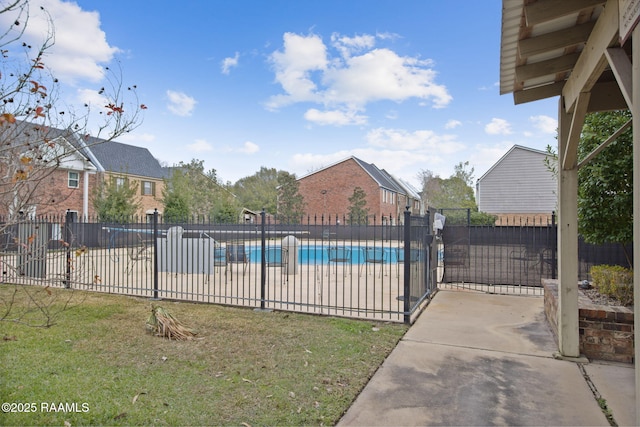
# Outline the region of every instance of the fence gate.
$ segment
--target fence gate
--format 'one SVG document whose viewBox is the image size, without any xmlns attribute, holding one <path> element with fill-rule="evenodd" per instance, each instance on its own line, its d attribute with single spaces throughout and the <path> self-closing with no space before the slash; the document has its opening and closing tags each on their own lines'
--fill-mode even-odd
<svg viewBox="0 0 640 427">
<path fill-rule="evenodd" d="M 446 222 L 442 234 L 444 249 L 443 259 L 444 263 L 444 276 L 441 282 L 446 283 L 519 286 L 532 287 L 541 287 L 541 278 L 554 278 L 556 269 L 556 228 L 552 217 L 551 223 L 498 225 L 477 225 Z"/>
<path fill-rule="evenodd" d="M 405 323 L 410 323 L 412 314 L 416 312 L 422 302 L 431 296 L 436 287 L 437 252 L 434 248 L 434 238 L 430 226 L 431 211 L 424 216 L 412 216 L 408 210 L 405 214 L 405 243 L 402 258 L 399 262 L 403 262 L 405 283 L 404 284 L 404 301 Z"/>
</svg>

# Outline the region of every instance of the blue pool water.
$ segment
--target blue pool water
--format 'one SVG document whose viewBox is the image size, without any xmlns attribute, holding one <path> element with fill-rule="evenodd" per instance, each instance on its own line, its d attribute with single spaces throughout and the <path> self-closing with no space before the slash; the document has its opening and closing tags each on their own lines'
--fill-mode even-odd
<svg viewBox="0 0 640 427">
<path fill-rule="evenodd" d="M 300 245 L 298 248 L 298 264 L 324 264 L 329 263 L 329 256 L 342 260 L 341 262 L 353 264 L 363 264 L 368 256 L 370 260 L 382 261 L 385 263 L 398 263 L 398 252 L 403 250 L 403 248 L 382 247 L 342 246 Z M 261 246 L 246 246 L 246 250 L 249 261 L 253 263 L 261 263 Z M 268 246 L 266 257 L 274 257 L 275 261 L 280 261 L 281 251 L 281 246 Z M 402 253 L 399 258 L 402 259 L 403 255 Z"/>
</svg>

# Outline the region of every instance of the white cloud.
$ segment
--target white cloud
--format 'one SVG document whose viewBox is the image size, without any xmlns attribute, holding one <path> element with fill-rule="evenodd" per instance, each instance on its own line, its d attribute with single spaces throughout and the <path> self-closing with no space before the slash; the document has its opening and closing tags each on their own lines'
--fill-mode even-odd
<svg viewBox="0 0 640 427">
<path fill-rule="evenodd" d="M 246 141 L 243 145 L 238 151 L 242 153 L 249 154 L 253 154 L 259 151 L 260 149 L 258 145 L 250 141 Z"/>
<path fill-rule="evenodd" d="M 492 135 L 507 135 L 512 133 L 511 126 L 509 122 L 503 119 L 497 118 L 493 118 L 489 124 L 485 125 L 485 133 Z"/>
<path fill-rule="evenodd" d="M 428 130 L 419 130 L 412 132 L 402 129 L 396 129 L 379 128 L 371 130 L 367 133 L 366 138 L 369 144 L 375 147 L 400 150 L 409 150 L 443 154 L 451 154 L 459 151 L 464 148 L 463 144 L 456 141 L 456 137 L 452 135 L 439 135 L 432 131 Z"/>
<path fill-rule="evenodd" d="M 331 36 L 331 41 L 333 45 L 341 54 L 344 58 L 348 58 L 353 54 L 371 48 L 375 45 L 375 37 L 367 34 L 353 37 L 344 36 L 334 32 Z"/>
<path fill-rule="evenodd" d="M 130 133 L 125 133 L 117 137 L 117 141 L 122 143 L 127 144 L 148 148 L 155 157 L 158 153 L 158 148 L 156 143 L 156 135 L 149 133 L 137 133 L 134 131 Z"/>
<path fill-rule="evenodd" d="M 212 151 L 213 149 L 212 145 L 205 140 L 203 139 L 197 139 L 191 144 L 187 145 L 188 152 L 189 151 L 199 153 Z"/>
<path fill-rule="evenodd" d="M 182 92 L 178 92 L 170 90 L 167 90 L 166 94 L 169 100 L 167 107 L 173 114 L 180 116 L 190 116 L 192 113 L 196 103 L 195 99 Z"/>
<path fill-rule="evenodd" d="M 452 119 L 453 120 L 449 120 L 445 125 L 445 129 L 453 129 L 462 125 L 462 122 L 458 120 Z"/>
<path fill-rule="evenodd" d="M 380 32 L 376 33 L 376 38 L 383 40 L 390 40 L 394 41 L 394 40 L 402 38 L 401 36 L 396 33 L 384 32 Z"/>
<path fill-rule="evenodd" d="M 398 112 L 394 110 L 390 110 L 384 117 L 390 120 L 394 120 L 398 119 Z"/>
<path fill-rule="evenodd" d="M 324 70 L 327 66 L 326 47 L 318 35 L 302 36 L 291 33 L 284 33 L 284 50 L 272 53 L 270 59 L 274 67 L 276 80 L 283 88 L 287 95 L 273 96 L 267 107 L 274 109 L 295 102 L 316 100 L 317 96 L 315 93 L 317 88 L 310 75 L 311 71 Z"/>
<path fill-rule="evenodd" d="M 98 91 L 89 89 L 77 89 L 77 97 L 80 103 L 88 105 L 92 110 L 103 110 L 101 109 L 110 102 L 105 96 L 101 95 Z"/>
<path fill-rule="evenodd" d="M 367 123 L 367 116 L 357 114 L 355 111 L 342 111 L 338 110 L 324 111 L 320 111 L 316 109 L 310 109 L 305 113 L 304 118 L 307 120 L 320 125 L 334 125 L 338 126 L 349 125 L 362 125 Z"/>
<path fill-rule="evenodd" d="M 332 35 L 333 44 L 340 56 L 331 57 L 322 39 L 316 35 L 303 36 L 291 33 L 285 33 L 283 50 L 275 51 L 270 57 L 275 73 L 276 82 L 282 86 L 283 93 L 270 98 L 266 105 L 270 109 L 275 109 L 298 102 L 311 102 L 334 107 L 341 110 L 363 110 L 368 103 L 383 100 L 400 102 L 413 98 L 431 101 L 434 108 L 446 107 L 452 99 L 445 86 L 435 83 L 436 72 L 432 68 L 432 61 L 411 57 L 403 57 L 386 48 L 374 48 L 375 37 L 366 35 L 347 37 L 336 34 Z"/>
<path fill-rule="evenodd" d="M 551 134 L 556 134 L 558 125 L 557 119 L 544 115 L 539 115 L 537 116 L 531 116 L 529 119 L 537 129 L 544 133 Z"/>
<path fill-rule="evenodd" d="M 323 79 L 328 88 L 325 94 L 325 101 L 352 105 L 363 106 L 370 102 L 382 100 L 389 100 L 401 102 L 410 98 L 431 99 L 435 108 L 445 107 L 452 99 L 445 87 L 434 83 L 436 72 L 429 68 L 432 62 L 408 57 L 401 57 L 389 49 L 375 49 L 362 55 L 349 58 L 344 67 L 334 67 L 326 72 Z"/>
<path fill-rule="evenodd" d="M 499 87 L 499 81 L 495 82 L 494 83 L 494 84 L 490 86 L 482 86 L 478 88 L 478 90 L 483 91 L 487 91 L 497 89 L 495 88 Z"/>
<path fill-rule="evenodd" d="M 230 69 L 238 66 L 239 58 L 239 54 L 240 53 L 236 52 L 234 57 L 228 57 L 223 59 L 221 67 L 221 71 L 222 73 L 227 75 L 230 73 Z"/>
<path fill-rule="evenodd" d="M 37 4 L 43 7 L 45 11 L 35 6 L 34 2 L 29 10 L 28 23 L 25 16 L 19 16 L 9 13 L 0 14 L 0 24 L 5 28 L 12 28 L 15 32 L 24 28 L 24 34 L 20 41 L 32 45 L 34 50 L 40 48 L 49 33 L 53 32 L 55 43 L 47 50 L 47 54 L 43 59 L 44 65 L 51 70 L 55 77 L 64 83 L 75 84 L 77 80 L 86 80 L 90 82 L 98 82 L 104 78 L 104 70 L 102 64 L 108 64 L 120 50 L 107 42 L 105 33 L 101 30 L 100 15 L 96 12 L 83 11 L 75 2 L 65 2 L 58 0 L 41 0 Z M 18 27 L 10 25 L 16 20 L 20 21 L 23 26 Z M 51 28 L 46 12 L 50 15 L 55 27 Z"/>
</svg>

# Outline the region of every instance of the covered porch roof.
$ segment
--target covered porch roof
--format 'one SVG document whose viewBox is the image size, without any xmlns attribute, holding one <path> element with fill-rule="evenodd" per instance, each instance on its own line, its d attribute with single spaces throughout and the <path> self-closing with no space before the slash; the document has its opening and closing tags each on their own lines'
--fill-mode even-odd
<svg viewBox="0 0 640 427">
<path fill-rule="evenodd" d="M 628 108 L 625 102 L 612 70 L 603 56 L 607 48 L 619 45 L 618 28 L 618 7 L 605 8 L 606 0 L 503 0 L 503 6 L 500 59 L 500 94 L 512 93 L 515 105 L 561 95 L 566 98 L 565 109 L 572 111 L 579 93 L 586 91 L 602 95 L 601 99 L 596 96 L 588 107 L 588 111 L 597 111 Z"/>
<path fill-rule="evenodd" d="M 579 356 L 577 264 L 577 171 L 579 167 L 577 149 L 586 113 L 592 112 L 630 109 L 634 119 L 640 115 L 640 29 L 636 29 L 640 12 L 640 0 L 503 0 L 500 57 L 500 94 L 512 94 L 515 105 L 558 96 L 558 177 L 559 217 L 558 228 L 560 304 L 558 310 L 559 355 L 570 358 Z M 640 193 L 634 193 L 634 265 L 640 264 Z M 634 319 L 640 319 L 640 279 L 636 273 L 634 277 L 635 296 Z M 634 130 L 634 165 L 640 165 L 640 127 Z M 636 398 L 637 418 L 640 425 L 640 374 L 636 367 Z M 640 167 L 634 167 L 634 189 L 640 188 Z M 635 339 L 635 352 L 637 361 L 640 348 L 640 340 Z M 615 134 L 603 143 L 603 148 L 615 138 Z"/>
</svg>

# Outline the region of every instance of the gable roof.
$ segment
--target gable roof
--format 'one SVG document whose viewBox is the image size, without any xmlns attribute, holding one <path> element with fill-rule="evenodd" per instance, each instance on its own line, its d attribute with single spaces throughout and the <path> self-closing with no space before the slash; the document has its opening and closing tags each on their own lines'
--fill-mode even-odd
<svg viewBox="0 0 640 427">
<path fill-rule="evenodd" d="M 15 123 L 8 124 L 2 127 L 2 131 L 1 136 L 3 145 L 10 144 L 14 146 L 18 146 L 22 144 L 38 142 L 50 141 L 62 137 L 66 139 L 71 139 L 72 132 L 68 130 L 63 130 L 23 120 L 16 120 Z"/>
<path fill-rule="evenodd" d="M 419 199 L 421 198 L 420 193 L 412 184 L 407 181 L 400 178 L 397 178 L 391 175 L 391 176 L 398 184 L 401 188 L 403 188 L 406 194 L 407 195 L 415 199 Z"/>
<path fill-rule="evenodd" d="M 522 150 L 541 155 L 546 156 L 550 156 L 550 154 L 545 151 L 540 150 L 527 147 L 516 144 L 509 149 L 501 158 L 492 165 L 490 169 L 485 172 L 481 177 L 477 179 L 477 182 L 481 181 L 488 175 L 507 158 L 516 150 Z"/>
<path fill-rule="evenodd" d="M 48 160 L 57 159 L 56 166 L 64 169 L 85 170 L 90 171 L 96 169 L 90 160 L 83 151 L 79 149 L 75 132 L 69 129 L 58 129 L 45 125 L 17 119 L 15 122 L 0 127 L 0 144 L 18 152 L 26 153 L 31 151 L 37 153 L 40 159 Z"/>
<path fill-rule="evenodd" d="M 395 182 L 387 172 L 378 168 L 375 164 L 371 163 L 367 163 L 362 160 L 352 156 L 353 159 L 375 180 L 381 188 L 404 194 L 405 190 Z"/>
<path fill-rule="evenodd" d="M 159 161 L 150 153 L 148 149 L 93 137 L 82 137 L 73 129 L 60 129 L 26 121 L 17 120 L 14 124 L 2 128 L 0 134 L 0 143 L 9 143 L 18 147 L 24 144 L 25 150 L 36 141 L 49 141 L 62 140 L 68 144 L 68 148 L 61 154 L 62 166 L 71 165 L 73 160 L 81 161 L 85 170 L 96 170 L 102 172 L 124 173 L 139 176 L 160 179 L 168 177 L 170 171 L 160 165 Z"/>
<path fill-rule="evenodd" d="M 169 173 L 168 169 L 161 166 L 158 160 L 146 148 L 129 145 L 113 141 L 108 141 L 97 138 L 89 137 L 84 148 L 88 153 L 98 164 L 96 165 L 100 171 L 106 171 L 116 173 L 122 173 L 152 178 L 160 179 L 168 177 Z"/>
<path fill-rule="evenodd" d="M 349 160 L 353 160 L 377 183 L 379 187 L 402 194 L 406 194 L 415 197 L 391 175 L 383 169 L 379 169 L 375 164 L 366 162 L 354 156 L 349 157 L 317 170 L 298 178 L 298 180 L 331 168 L 339 164 Z"/>
</svg>

